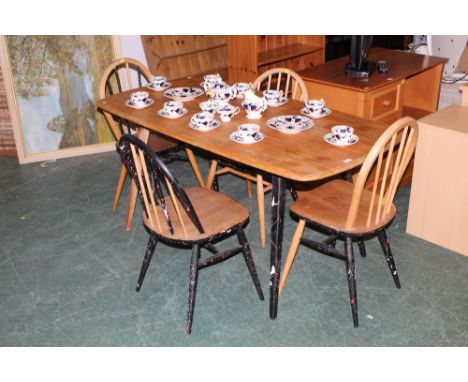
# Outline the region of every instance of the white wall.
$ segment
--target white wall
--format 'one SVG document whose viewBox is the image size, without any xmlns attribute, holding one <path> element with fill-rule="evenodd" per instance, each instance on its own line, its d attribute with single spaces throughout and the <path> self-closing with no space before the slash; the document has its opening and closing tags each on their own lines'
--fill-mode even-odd
<svg viewBox="0 0 468 382">
<path fill-rule="evenodd" d="M 120 43 L 120 47 L 121 57 L 128 57 L 133 58 L 141 62 L 146 66 L 148 66 L 144 52 L 141 40 L 140 35 L 119 35 Z"/>
</svg>

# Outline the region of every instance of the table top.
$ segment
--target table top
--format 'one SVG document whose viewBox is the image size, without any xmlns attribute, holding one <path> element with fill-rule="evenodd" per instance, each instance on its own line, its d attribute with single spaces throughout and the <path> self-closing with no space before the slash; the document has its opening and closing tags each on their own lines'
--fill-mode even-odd
<svg viewBox="0 0 468 382">
<path fill-rule="evenodd" d="M 97 105 L 101 110 L 125 119 L 151 130 L 225 158 L 263 171 L 268 173 L 297 181 L 312 181 L 326 178 L 361 165 L 373 144 L 387 126 L 379 122 L 372 121 L 335 111 L 325 118 L 314 120 L 315 124 L 313 128 L 296 134 L 287 134 L 276 131 L 267 127 L 267 122 L 270 118 L 281 115 L 298 115 L 304 106 L 302 102 L 291 100 L 281 107 L 268 107 L 260 120 L 249 120 L 243 110 L 229 122 L 221 122 L 221 126 L 209 132 L 200 132 L 188 127 L 192 115 L 200 111 L 199 103 L 207 99 L 205 95 L 200 96 L 191 101 L 183 102 L 189 113 L 175 120 L 159 116 L 157 112 L 168 99 L 161 93 L 149 90 L 150 98 L 154 99 L 154 104 L 144 109 L 136 110 L 125 105 L 132 90 L 98 100 Z M 323 140 L 323 136 L 330 132 L 331 126 L 345 124 L 353 127 L 360 140 L 354 145 L 343 147 L 332 146 Z M 230 140 L 229 136 L 242 123 L 257 123 L 265 135 L 265 139 L 255 144 L 247 145 L 236 143 Z M 200 87 L 200 79 L 185 79 L 172 82 L 173 87 L 182 86 L 193 86 Z M 234 100 L 231 104 L 240 105 L 241 100 Z"/>
<path fill-rule="evenodd" d="M 411 76 L 441 64 L 444 64 L 449 60 L 445 58 L 423 55 L 402 51 L 379 48 L 371 48 L 368 53 L 368 61 L 386 60 L 390 70 L 386 73 L 380 73 L 376 70 L 369 78 L 354 78 L 346 76 L 345 70 L 345 66 L 349 61 L 349 56 L 347 56 L 334 60 L 297 72 L 305 81 L 309 81 L 326 84 L 332 84 L 337 87 L 358 91 L 367 92 L 394 82 L 403 80 Z"/>
<path fill-rule="evenodd" d="M 468 106 L 456 105 L 455 104 L 447 107 L 429 115 L 419 120 L 420 123 L 425 125 L 425 127 L 435 127 L 460 133 L 464 134 L 468 134 Z"/>
</svg>

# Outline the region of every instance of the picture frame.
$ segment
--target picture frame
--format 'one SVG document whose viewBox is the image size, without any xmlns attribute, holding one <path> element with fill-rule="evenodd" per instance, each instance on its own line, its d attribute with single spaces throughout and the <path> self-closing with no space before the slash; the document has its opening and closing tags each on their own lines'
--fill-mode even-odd
<svg viewBox="0 0 468 382">
<path fill-rule="evenodd" d="M 0 37 L 0 62 L 4 78 L 7 99 L 19 162 L 21 164 L 106 152 L 115 150 L 115 139 L 102 114 L 97 111 L 95 103 L 98 98 L 98 89 L 100 77 L 106 66 L 119 57 L 121 52 L 119 36 L 70 36 L 4 36 Z"/>
</svg>

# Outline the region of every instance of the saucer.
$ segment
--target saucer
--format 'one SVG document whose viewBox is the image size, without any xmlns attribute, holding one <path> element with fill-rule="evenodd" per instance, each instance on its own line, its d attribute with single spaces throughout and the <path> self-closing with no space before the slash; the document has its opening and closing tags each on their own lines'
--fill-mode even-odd
<svg viewBox="0 0 468 382">
<path fill-rule="evenodd" d="M 191 122 L 190 122 L 188 126 L 193 129 L 199 131 L 203 132 L 207 132 L 212 130 L 220 126 L 220 124 L 221 124 L 219 120 L 213 119 L 209 125 L 207 126 L 202 127 L 195 125 Z"/>
<path fill-rule="evenodd" d="M 168 112 L 163 109 L 161 109 L 156 113 L 159 115 L 165 118 L 172 119 L 176 119 L 181 117 L 185 115 L 189 111 L 185 108 L 183 108 L 178 112 L 180 113 L 172 114 Z"/>
<path fill-rule="evenodd" d="M 256 133 L 256 137 L 255 138 L 246 140 L 246 139 L 241 137 L 238 132 L 239 131 L 235 131 L 229 135 L 229 138 L 233 141 L 237 143 L 244 144 L 251 144 L 256 143 L 262 141 L 265 137 L 263 133 L 259 132 Z"/>
<path fill-rule="evenodd" d="M 285 115 L 272 118 L 267 121 L 267 126 L 272 129 L 277 130 L 284 133 L 293 134 L 298 133 L 311 128 L 314 126 L 314 122 L 310 118 L 306 118 L 302 116 L 298 115 Z"/>
<path fill-rule="evenodd" d="M 148 98 L 147 100 L 146 98 L 145 104 L 137 105 L 139 104 L 134 104 L 131 100 L 127 100 L 125 103 L 127 106 L 136 109 L 142 109 L 147 107 L 153 104 L 154 102 L 154 100 Z"/>
<path fill-rule="evenodd" d="M 338 139 L 336 135 L 332 133 L 328 133 L 322 138 L 328 143 L 337 146 L 348 146 L 356 143 L 359 141 L 359 137 L 356 135 L 352 134 L 348 140 L 344 140 Z"/>
<path fill-rule="evenodd" d="M 285 97 L 279 97 L 276 101 L 272 102 L 267 102 L 268 106 L 273 107 L 277 107 L 286 104 L 288 101 L 289 100 Z"/>
<path fill-rule="evenodd" d="M 193 99 L 205 93 L 204 92 L 203 90 L 199 88 L 187 87 L 177 87 L 179 88 L 174 88 L 166 90 L 163 94 L 165 97 L 170 98 L 174 100 L 181 101 L 188 101 Z"/>
<path fill-rule="evenodd" d="M 325 107 L 319 112 L 311 112 L 308 108 L 304 107 L 301 111 L 302 114 L 312 118 L 317 119 L 325 117 L 331 114 L 332 112 L 330 108 Z"/>
<path fill-rule="evenodd" d="M 169 82 L 165 82 L 160 86 L 156 86 L 151 83 L 149 83 L 145 86 L 151 90 L 156 91 L 162 91 L 171 87 L 171 83 Z"/>
</svg>

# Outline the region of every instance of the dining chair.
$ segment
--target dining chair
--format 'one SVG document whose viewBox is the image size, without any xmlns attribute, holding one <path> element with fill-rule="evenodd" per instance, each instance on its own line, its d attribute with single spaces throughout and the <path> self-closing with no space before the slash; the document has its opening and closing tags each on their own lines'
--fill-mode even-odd
<svg viewBox="0 0 468 382">
<path fill-rule="evenodd" d="M 297 200 L 290 205 L 291 214 L 299 220 L 293 237 L 279 285 L 279 294 L 283 289 L 300 243 L 322 253 L 345 261 L 348 286 L 354 327 L 358 327 L 358 311 L 356 287 L 355 261 L 353 250 L 353 241 L 361 242 L 377 236 L 383 251 L 396 287 L 400 289 L 400 282 L 385 229 L 392 223 L 397 211 L 393 202 L 398 185 L 413 155 L 417 138 L 417 122 L 409 117 L 404 117 L 392 124 L 379 138 L 369 152 L 353 184 L 341 179 L 329 181 L 307 192 L 300 192 Z M 330 235 L 322 242 L 316 241 L 303 237 L 306 225 L 317 231 Z M 335 248 L 336 240 L 344 240 L 344 254 Z M 370 189 L 364 186 L 369 182 L 373 183 Z"/>
<path fill-rule="evenodd" d="M 217 169 L 218 165 L 218 161 L 212 160 L 210 169 L 207 180 L 207 187 L 210 188 L 213 183 L 217 188 L 217 176 L 229 173 L 245 178 L 249 197 L 252 197 L 252 189 L 251 182 L 254 181 L 257 185 L 257 204 L 259 220 L 261 244 L 262 248 L 266 248 L 266 232 L 265 217 L 264 194 L 272 189 L 271 184 L 263 179 L 263 175 L 259 173 L 254 174 L 247 169 L 236 168 L 233 164 L 229 164 L 223 163 L 220 169 Z M 299 75 L 291 69 L 285 68 L 276 68 L 267 71 L 260 75 L 252 84 L 252 88 L 258 91 L 263 91 L 268 89 L 282 90 L 285 97 L 306 102 L 308 98 L 308 93 L 305 84 Z M 290 191 L 294 194 L 294 190 Z"/>
<path fill-rule="evenodd" d="M 140 62 L 134 59 L 128 58 L 120 58 L 108 65 L 101 77 L 99 89 L 99 95 L 101 99 L 108 96 L 146 85 L 152 75 L 148 69 Z M 167 162 L 174 160 L 186 160 L 182 156 L 175 152 L 183 147 L 178 142 L 153 132 L 149 136 L 148 143 L 149 147 Z M 117 142 L 124 133 L 137 133 L 138 126 L 116 117 L 105 115 L 107 121 Z M 117 208 L 125 180 L 127 171 L 125 165 L 122 165 L 116 188 L 113 205 L 113 211 Z M 198 166 L 190 149 L 186 148 L 187 156 L 199 181 L 202 179 Z"/>
<path fill-rule="evenodd" d="M 249 245 L 243 229 L 249 219 L 249 210 L 229 196 L 201 187 L 192 187 L 185 190 L 169 170 L 165 163 L 144 143 L 134 135 L 124 134 L 118 142 L 118 151 L 129 173 L 137 185 L 139 197 L 143 206 L 143 224 L 150 236 L 139 275 L 136 290 L 140 291 L 148 268 L 158 242 L 177 247 L 192 247 L 192 255 L 189 276 L 189 293 L 186 332 L 191 334 L 199 270 L 226 260 L 237 254 L 242 253 L 260 300 L 264 298 Z M 239 245 L 221 252 L 214 244 L 236 233 Z M 200 253 L 202 248 L 212 252 L 213 256 L 201 259 Z"/>
</svg>

